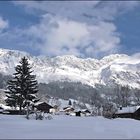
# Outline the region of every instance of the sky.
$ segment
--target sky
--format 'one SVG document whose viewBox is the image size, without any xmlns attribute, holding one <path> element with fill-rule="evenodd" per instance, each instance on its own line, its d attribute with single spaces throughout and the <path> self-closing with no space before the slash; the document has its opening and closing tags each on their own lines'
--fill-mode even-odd
<svg viewBox="0 0 140 140">
<path fill-rule="evenodd" d="M 36 56 L 43 55 L 51 57 L 61 55 L 73 55 L 85 58 L 89 57 L 94 58 L 101 58 L 107 55 L 117 53 L 132 55 L 140 55 L 140 28 L 139 30 L 140 22 L 140 1 L 0 1 L 0 48 L 10 49 L 24 51 Z"/>
</svg>

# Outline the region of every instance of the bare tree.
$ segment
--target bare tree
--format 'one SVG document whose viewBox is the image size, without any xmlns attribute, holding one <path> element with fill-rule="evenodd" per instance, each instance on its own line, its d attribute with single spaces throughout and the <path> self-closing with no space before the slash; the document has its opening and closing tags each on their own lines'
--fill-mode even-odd
<svg viewBox="0 0 140 140">
<path fill-rule="evenodd" d="M 130 90 L 129 86 L 123 86 L 115 85 L 117 86 L 113 89 L 114 95 L 114 99 L 113 100 L 118 106 L 122 106 L 125 107 L 129 105 L 130 105 Z"/>
<path fill-rule="evenodd" d="M 135 101 L 137 105 L 140 105 L 140 89 L 135 89 L 134 91 Z"/>
<path fill-rule="evenodd" d="M 112 118 L 114 113 L 117 111 L 117 108 L 115 104 L 111 102 L 107 102 L 106 100 L 106 102 L 103 106 L 103 112 L 102 112 L 104 117 L 108 118 Z"/>
</svg>

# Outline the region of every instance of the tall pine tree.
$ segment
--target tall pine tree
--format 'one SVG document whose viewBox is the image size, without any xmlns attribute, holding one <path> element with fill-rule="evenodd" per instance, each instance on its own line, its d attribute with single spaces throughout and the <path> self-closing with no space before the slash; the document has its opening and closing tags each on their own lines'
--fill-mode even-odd
<svg viewBox="0 0 140 140">
<path fill-rule="evenodd" d="M 29 106 L 38 101 L 36 94 L 38 91 L 38 84 L 36 78 L 36 76 L 32 74 L 33 70 L 32 72 L 31 67 L 27 59 L 28 58 L 23 57 L 20 62 L 20 64 L 15 67 L 16 73 L 13 74 L 13 79 L 8 82 L 7 91 L 6 90 L 7 96 L 6 103 L 11 106 L 17 107 L 18 106 L 20 110 L 20 115 L 23 107 L 24 108 L 27 107 L 25 108 L 29 109 Z"/>
</svg>

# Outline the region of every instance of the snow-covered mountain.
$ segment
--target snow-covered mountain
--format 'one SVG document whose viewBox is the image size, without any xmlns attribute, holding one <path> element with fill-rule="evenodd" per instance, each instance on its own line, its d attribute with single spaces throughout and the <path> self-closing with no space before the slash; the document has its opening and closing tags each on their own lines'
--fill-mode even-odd
<svg viewBox="0 0 140 140">
<path fill-rule="evenodd" d="M 123 54 L 113 54 L 105 57 L 99 60 L 95 59 L 88 58 L 86 59 L 80 58 L 70 55 L 59 56 L 52 58 L 42 56 L 36 57 L 24 52 L 17 51 L 13 50 L 0 49 L 0 73 L 2 73 L 6 75 L 12 75 L 14 72 L 14 68 L 19 62 L 22 57 L 25 56 L 29 59 L 30 64 L 33 66 L 34 72 L 37 76 L 38 81 L 41 82 L 47 83 L 53 81 L 63 81 L 82 82 L 82 83 L 90 85 L 94 87 L 96 83 L 97 84 L 106 85 L 112 86 L 115 82 L 116 83 L 123 85 L 128 85 L 132 87 L 140 88 L 140 59 L 130 56 Z"/>
</svg>

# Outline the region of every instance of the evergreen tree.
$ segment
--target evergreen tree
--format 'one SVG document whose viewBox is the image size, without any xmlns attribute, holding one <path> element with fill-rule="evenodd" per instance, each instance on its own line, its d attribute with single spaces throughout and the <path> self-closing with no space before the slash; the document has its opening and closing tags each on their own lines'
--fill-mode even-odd
<svg viewBox="0 0 140 140">
<path fill-rule="evenodd" d="M 15 67 L 16 73 L 13 74 L 13 79 L 8 82 L 7 90 L 6 93 L 8 93 L 7 97 L 8 97 L 6 101 L 8 105 L 16 107 L 17 106 L 19 106 L 20 110 L 20 114 L 22 110 L 22 108 L 25 108 L 29 109 L 29 106 L 38 101 L 37 96 L 36 98 L 36 94 L 38 91 L 38 85 L 35 74 L 34 76 L 33 74 L 32 76 L 32 72 L 31 67 L 27 59 L 28 58 L 23 57 L 20 62 L 20 64 Z"/>
<path fill-rule="evenodd" d="M 71 100 L 69 100 L 68 105 L 71 106 L 72 104 Z"/>
</svg>

